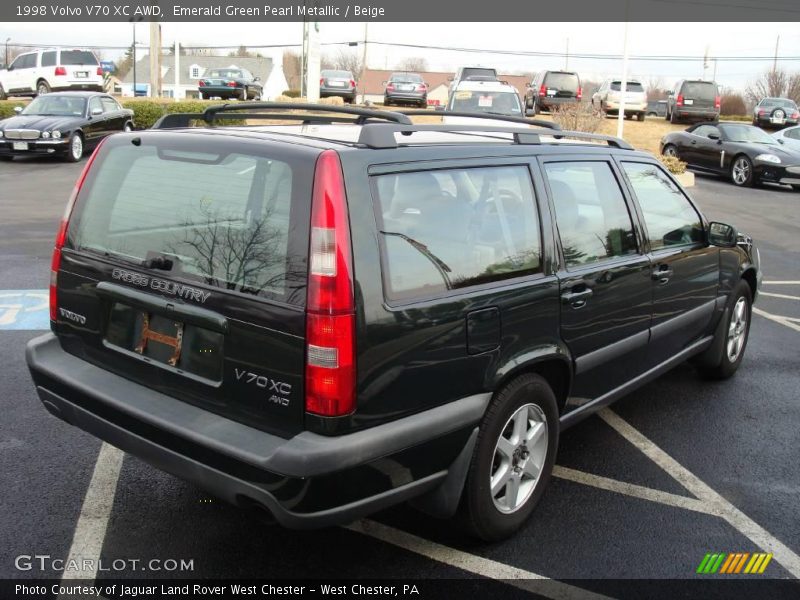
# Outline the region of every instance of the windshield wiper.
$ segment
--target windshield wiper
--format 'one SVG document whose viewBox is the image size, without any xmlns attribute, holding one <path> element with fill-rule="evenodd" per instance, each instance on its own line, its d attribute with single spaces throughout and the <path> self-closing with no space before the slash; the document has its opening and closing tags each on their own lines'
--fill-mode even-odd
<svg viewBox="0 0 800 600">
<path fill-rule="evenodd" d="M 404 234 L 398 232 L 380 231 L 383 235 L 399 237 L 407 242 L 429 260 L 434 265 L 444 281 L 447 290 L 452 290 L 452 283 L 448 274 L 452 272 L 449 266 L 437 256 L 432 253 L 426 245 Z"/>
<path fill-rule="evenodd" d="M 78 250 L 88 252 L 106 258 L 114 258 L 133 265 L 140 266 L 145 266 L 147 261 L 116 252 L 104 249 L 89 247 L 91 246 L 81 246 L 75 249 Z"/>
</svg>

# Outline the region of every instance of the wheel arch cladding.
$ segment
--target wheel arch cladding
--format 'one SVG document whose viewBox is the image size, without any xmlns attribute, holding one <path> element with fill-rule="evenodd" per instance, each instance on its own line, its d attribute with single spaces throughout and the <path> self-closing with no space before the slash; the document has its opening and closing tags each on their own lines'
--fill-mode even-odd
<svg viewBox="0 0 800 600">
<path fill-rule="evenodd" d="M 570 389 L 572 376 L 572 370 L 566 357 L 550 356 L 531 363 L 524 364 L 504 375 L 496 384 L 494 393 L 498 392 L 515 379 L 526 374 L 536 374 L 542 377 L 552 389 L 556 398 L 559 414 L 563 414 L 563 412 Z"/>
</svg>

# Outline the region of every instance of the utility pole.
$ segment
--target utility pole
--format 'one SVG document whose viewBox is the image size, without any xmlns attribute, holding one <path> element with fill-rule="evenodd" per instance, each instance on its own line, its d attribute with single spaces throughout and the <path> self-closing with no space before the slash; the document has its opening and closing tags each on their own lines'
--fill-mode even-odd
<svg viewBox="0 0 800 600">
<path fill-rule="evenodd" d="M 705 51 L 703 62 L 703 72 L 702 79 L 705 80 L 707 79 L 707 72 L 709 65 L 708 58 L 709 48 L 710 47 L 706 46 Z"/>
<path fill-rule="evenodd" d="M 775 52 L 773 66 L 773 72 L 777 72 L 777 63 L 779 44 L 780 39 L 780 35 L 778 35 L 776 39 Z"/>
<path fill-rule="evenodd" d="M 154 20 L 150 22 L 150 37 L 149 41 L 150 63 L 150 97 L 160 97 L 162 88 L 161 67 L 161 28 L 158 21 Z"/>
<path fill-rule="evenodd" d="M 565 64 L 565 70 L 568 70 L 569 66 L 569 37 L 567 37 L 566 39 L 566 43 Z"/>
<path fill-rule="evenodd" d="M 173 99 L 178 100 L 179 98 L 180 74 L 180 43 L 176 40 L 174 44 L 174 63 L 173 67 L 174 75 L 174 84 Z"/>
<path fill-rule="evenodd" d="M 136 66 L 137 59 L 136 54 L 136 23 L 137 21 L 132 18 L 131 20 L 133 28 L 133 39 L 132 52 L 133 74 L 133 81 L 132 94 L 135 99 L 136 96 L 137 79 Z"/>
<path fill-rule="evenodd" d="M 361 72 L 359 75 L 359 80 L 357 83 L 357 88 L 363 80 L 365 72 L 367 68 L 367 51 L 368 29 L 368 22 L 364 22 L 364 40 L 362 58 L 362 65 Z M 365 90 L 366 89 L 362 88 L 362 103 L 364 100 L 365 94 Z"/>
</svg>

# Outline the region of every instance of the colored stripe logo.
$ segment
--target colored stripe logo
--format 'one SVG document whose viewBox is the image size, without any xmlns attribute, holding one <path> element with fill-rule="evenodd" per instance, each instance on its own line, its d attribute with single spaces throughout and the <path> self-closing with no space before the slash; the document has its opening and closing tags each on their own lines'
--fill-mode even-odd
<svg viewBox="0 0 800 600">
<path fill-rule="evenodd" d="M 699 565 L 696 571 L 697 574 L 762 574 L 773 557 L 773 553 L 707 553 Z"/>
</svg>

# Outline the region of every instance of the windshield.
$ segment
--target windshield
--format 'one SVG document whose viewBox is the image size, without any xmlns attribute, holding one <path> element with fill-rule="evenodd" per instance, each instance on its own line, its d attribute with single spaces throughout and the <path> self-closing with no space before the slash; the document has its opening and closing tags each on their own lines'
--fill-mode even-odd
<svg viewBox="0 0 800 600">
<path fill-rule="evenodd" d="M 242 77 L 242 71 L 238 69 L 211 69 L 206 77 L 227 78 L 237 78 Z"/>
<path fill-rule="evenodd" d="M 410 73 L 408 74 L 393 74 L 390 79 L 391 82 L 398 83 L 420 83 L 423 81 L 421 76 L 417 74 Z"/>
<path fill-rule="evenodd" d="M 637 82 L 628 81 L 626 85 L 626 92 L 644 92 L 644 89 L 641 83 Z M 610 89 L 613 91 L 621 91 L 621 81 L 615 81 L 610 84 Z"/>
<path fill-rule="evenodd" d="M 85 111 L 86 99 L 81 97 L 68 96 L 53 94 L 49 94 L 36 97 L 20 114 L 27 115 L 45 115 L 68 116 L 83 116 Z"/>
<path fill-rule="evenodd" d="M 321 72 L 321 76 L 325 78 L 350 79 L 352 79 L 352 75 L 349 71 L 337 70 L 325 70 Z"/>
<path fill-rule="evenodd" d="M 776 140 L 759 128 L 748 125 L 735 125 L 725 124 L 718 127 L 730 141 L 739 142 L 759 143 L 770 144 L 777 144 Z"/>
<path fill-rule="evenodd" d="M 454 94 L 448 107 L 449 111 L 482 112 L 492 114 L 515 116 L 522 116 L 521 106 L 517 94 L 513 92 L 503 91 L 469 91 L 461 90 Z"/>
<path fill-rule="evenodd" d="M 97 65 L 98 61 L 94 54 L 90 51 L 80 50 L 61 50 L 61 65 Z"/>
</svg>

